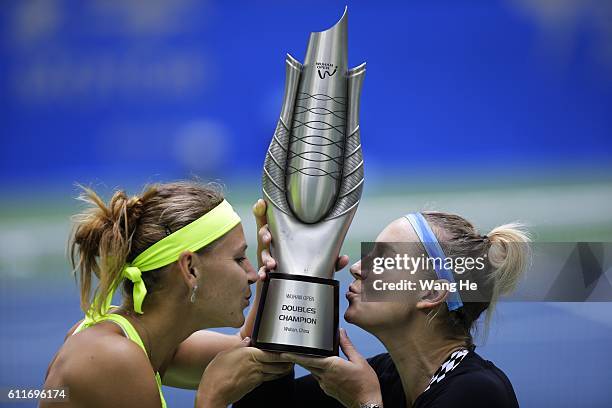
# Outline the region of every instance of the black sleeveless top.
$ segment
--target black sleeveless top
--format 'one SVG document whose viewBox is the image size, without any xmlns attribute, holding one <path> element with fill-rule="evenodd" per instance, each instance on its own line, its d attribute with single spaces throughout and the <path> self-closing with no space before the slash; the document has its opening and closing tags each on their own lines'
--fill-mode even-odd
<svg viewBox="0 0 612 408">
<path fill-rule="evenodd" d="M 483 359 L 475 351 L 461 350 L 451 354 L 434 374 L 427 389 L 414 401 L 413 408 L 431 408 L 435 407 L 470 408 L 490 407 L 503 408 L 514 408 L 519 406 L 514 390 L 506 375 L 491 362 Z M 330 407 L 339 408 L 343 405 L 325 394 L 319 386 L 315 378 L 310 375 L 295 379 L 293 371 L 287 376 L 263 384 L 233 405 L 238 408 L 263 406 L 270 407 L 292 406 L 296 408 L 301 407 L 313 407 L 317 408 Z M 400 377 L 389 353 L 382 353 L 367 360 L 377 374 L 380 384 L 384 408 L 407 408 Z"/>
</svg>

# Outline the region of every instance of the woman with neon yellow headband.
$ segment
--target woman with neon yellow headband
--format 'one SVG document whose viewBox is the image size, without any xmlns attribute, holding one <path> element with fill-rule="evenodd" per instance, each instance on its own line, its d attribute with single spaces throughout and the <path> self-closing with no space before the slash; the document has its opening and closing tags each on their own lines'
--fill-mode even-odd
<svg viewBox="0 0 612 408">
<path fill-rule="evenodd" d="M 227 406 L 262 382 L 279 377 L 290 370 L 290 364 L 279 360 L 277 355 L 249 347 L 248 335 L 252 329 L 252 315 L 246 322 L 242 311 L 248 306 L 251 293 L 249 286 L 259 278 L 245 254 L 246 244 L 239 217 L 215 187 L 189 182 L 177 182 L 150 187 L 140 196 L 128 198 L 123 191 L 117 191 L 107 206 L 93 190 L 86 189 L 80 198 L 91 206 L 75 218 L 75 225 L 71 239 L 71 253 L 81 292 L 81 307 L 87 316 L 69 331 L 64 343 L 49 366 L 44 388 L 68 387 L 70 397 L 65 406 L 82 407 L 166 407 L 160 384 L 184 388 L 198 389 L 195 406 Z M 239 335 L 233 336 L 199 330 L 222 326 L 242 327 Z M 112 295 L 120 285 L 123 290 L 123 304 L 111 307 Z M 263 218 L 258 218 L 259 228 Z"/>
</svg>

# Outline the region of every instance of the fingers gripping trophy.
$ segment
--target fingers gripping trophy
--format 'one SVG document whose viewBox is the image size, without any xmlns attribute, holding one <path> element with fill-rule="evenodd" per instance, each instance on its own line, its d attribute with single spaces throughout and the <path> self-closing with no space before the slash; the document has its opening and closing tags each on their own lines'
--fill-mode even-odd
<svg viewBox="0 0 612 408">
<path fill-rule="evenodd" d="M 335 26 L 325 31 L 310 34 L 304 65 L 287 54 L 285 91 L 280 117 L 265 159 L 263 175 L 263 192 L 267 205 L 268 226 L 273 238 L 271 252 L 277 263 L 275 271 L 268 274 L 260 299 L 253 335 L 253 345 L 266 350 L 286 351 L 323 356 L 338 355 L 338 312 L 339 282 L 333 279 L 335 264 L 347 231 L 361 198 L 363 179 L 363 165 L 359 125 L 359 101 L 366 63 L 348 70 L 347 46 L 347 10 Z"/>
</svg>

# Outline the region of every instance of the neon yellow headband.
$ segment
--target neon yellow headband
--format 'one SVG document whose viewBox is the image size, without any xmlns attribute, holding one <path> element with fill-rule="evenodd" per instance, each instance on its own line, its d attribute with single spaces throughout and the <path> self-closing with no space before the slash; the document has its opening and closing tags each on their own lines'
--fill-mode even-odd
<svg viewBox="0 0 612 408">
<path fill-rule="evenodd" d="M 227 201 L 223 200 L 220 204 L 201 217 L 157 242 L 138 255 L 132 262 L 125 265 L 120 277 L 107 297 L 103 306 L 103 312 L 107 313 L 111 306 L 112 297 L 121 279 L 128 279 L 134 283 L 133 296 L 134 310 L 142 315 L 142 304 L 147 292 L 141 273 L 159 268 L 177 261 L 181 253 L 186 250 L 194 252 L 204 247 L 224 235 L 242 221 Z"/>
</svg>

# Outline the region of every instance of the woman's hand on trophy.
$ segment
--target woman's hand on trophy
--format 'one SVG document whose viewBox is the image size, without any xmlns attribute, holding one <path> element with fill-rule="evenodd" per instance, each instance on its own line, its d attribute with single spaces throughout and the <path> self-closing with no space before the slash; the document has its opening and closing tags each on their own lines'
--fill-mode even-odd
<svg viewBox="0 0 612 408">
<path fill-rule="evenodd" d="M 249 346 L 250 338 L 246 337 L 239 345 L 231 349 L 218 353 L 206 368 L 200 382 L 196 397 L 196 407 L 226 407 L 241 398 L 263 382 L 273 380 L 286 375 L 291 371 L 293 364 L 284 359 L 277 353 L 267 352 Z"/>
<path fill-rule="evenodd" d="M 259 269 L 258 274 L 260 280 L 267 280 L 267 272 L 274 270 L 276 267 L 276 262 L 270 253 L 270 246 L 272 239 L 272 237 L 267 225 L 266 208 L 266 201 L 260 198 L 253 206 L 253 213 L 256 220 L 258 231 L 257 247 L 258 265 Z M 336 271 L 339 271 L 348 265 L 349 259 L 347 255 L 341 255 L 336 262 Z"/>
<path fill-rule="evenodd" d="M 257 238 L 257 260 L 258 268 L 261 268 L 263 265 L 261 254 L 263 249 L 269 247 L 271 239 L 263 240 L 262 234 L 260 233 L 261 229 L 265 226 L 267 230 L 267 221 L 266 210 L 267 208 L 265 200 L 259 198 L 253 206 L 252 211 L 255 218 L 258 233 Z"/>
<path fill-rule="evenodd" d="M 311 372 L 318 382 L 322 390 L 328 395 L 334 398 L 347 407 L 358 407 L 364 404 L 374 403 L 382 407 L 382 396 L 378 377 L 367 361 L 356 349 L 348 337 L 344 329 L 340 329 L 340 347 L 349 360 L 345 360 L 337 356 L 324 358 L 310 357 L 289 353 L 282 353 L 281 356 L 284 360 L 293 362 L 302 366 Z"/>
</svg>

